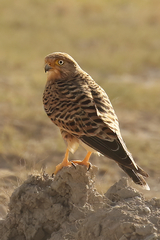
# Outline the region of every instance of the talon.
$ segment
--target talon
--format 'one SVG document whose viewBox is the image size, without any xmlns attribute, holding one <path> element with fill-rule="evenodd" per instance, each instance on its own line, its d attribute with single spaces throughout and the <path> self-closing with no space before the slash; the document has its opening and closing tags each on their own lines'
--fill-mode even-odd
<svg viewBox="0 0 160 240">
<path fill-rule="evenodd" d="M 91 155 L 91 152 L 88 152 L 86 156 L 83 161 L 77 160 L 72 161 L 72 165 L 75 164 L 73 165 L 77 164 L 79 165 L 83 165 L 87 166 L 87 170 L 88 172 L 91 167 L 91 164 L 89 163 L 89 159 Z"/>
<path fill-rule="evenodd" d="M 56 174 L 52 173 L 51 177 L 54 178 L 54 175 Z"/>
<path fill-rule="evenodd" d="M 71 161 L 72 166 L 76 169 L 76 165 L 72 162 Z"/>
<path fill-rule="evenodd" d="M 90 170 L 92 165 L 91 164 L 90 162 L 89 165 L 89 166 L 87 170 L 88 172 Z"/>
</svg>

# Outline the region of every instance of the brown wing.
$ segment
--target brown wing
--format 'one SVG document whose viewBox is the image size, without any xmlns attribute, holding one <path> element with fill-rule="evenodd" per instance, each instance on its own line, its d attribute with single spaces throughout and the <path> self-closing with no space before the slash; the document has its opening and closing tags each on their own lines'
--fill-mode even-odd
<svg viewBox="0 0 160 240">
<path fill-rule="evenodd" d="M 145 171 L 136 165 L 123 140 L 120 133 L 117 117 L 109 100 L 107 95 L 101 87 L 100 87 L 88 76 L 84 78 L 81 76 L 76 76 L 76 78 L 66 83 L 59 80 L 55 84 L 47 85 L 44 94 L 43 99 L 45 111 L 53 122 L 60 128 L 79 139 L 92 148 L 104 155 L 116 161 L 123 170 L 131 177 L 134 182 L 143 186 L 144 188 L 149 189 L 148 185 L 140 174 L 146 177 L 149 175 Z"/>
<path fill-rule="evenodd" d="M 93 81 L 91 77 L 84 75 L 86 76 L 76 76 L 76 82 L 74 78 L 72 81 L 65 82 L 58 80 L 54 85 L 48 86 L 47 92 L 50 96 L 49 101 L 45 91 L 44 101 L 45 109 L 48 115 L 51 119 L 57 126 L 75 136 L 80 139 L 88 145 L 102 154 L 110 158 L 127 167 L 137 170 L 137 167 L 133 160 L 124 143 L 121 137 L 117 117 L 115 113 L 107 95 L 103 89 Z"/>
</svg>

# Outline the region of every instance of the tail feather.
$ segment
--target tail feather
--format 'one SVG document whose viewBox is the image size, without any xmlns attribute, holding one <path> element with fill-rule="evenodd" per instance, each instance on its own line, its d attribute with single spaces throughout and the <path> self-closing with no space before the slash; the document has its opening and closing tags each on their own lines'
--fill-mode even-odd
<svg viewBox="0 0 160 240">
<path fill-rule="evenodd" d="M 118 137 L 112 141 L 111 141 L 94 136 L 82 135 L 81 137 L 80 135 L 80 140 L 85 144 L 107 157 L 112 159 L 116 161 L 118 164 L 128 175 L 135 183 L 140 185 L 144 188 L 148 190 L 149 190 L 149 187 L 143 177 L 148 177 L 148 174 L 141 168 L 135 163 L 131 155 L 128 151 L 123 141 L 120 137 Z"/>
<path fill-rule="evenodd" d="M 150 190 L 150 189 L 144 178 L 140 175 L 142 175 L 146 177 L 148 177 L 148 175 L 144 170 L 139 167 L 138 168 L 136 173 L 135 170 L 133 170 L 124 166 L 125 165 L 120 165 L 119 163 L 119 165 L 127 174 L 136 184 L 141 185 L 144 189 L 149 190 Z"/>
<path fill-rule="evenodd" d="M 149 176 L 141 167 L 137 166 L 138 167 L 137 172 L 138 173 L 145 177 L 149 177 Z"/>
</svg>

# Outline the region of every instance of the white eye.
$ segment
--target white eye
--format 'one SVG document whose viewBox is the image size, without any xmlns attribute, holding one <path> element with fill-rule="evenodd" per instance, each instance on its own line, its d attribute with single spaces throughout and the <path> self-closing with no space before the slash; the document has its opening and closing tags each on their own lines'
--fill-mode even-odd
<svg viewBox="0 0 160 240">
<path fill-rule="evenodd" d="M 59 60 L 58 63 L 59 65 L 63 65 L 64 63 L 64 61 L 63 60 Z"/>
</svg>

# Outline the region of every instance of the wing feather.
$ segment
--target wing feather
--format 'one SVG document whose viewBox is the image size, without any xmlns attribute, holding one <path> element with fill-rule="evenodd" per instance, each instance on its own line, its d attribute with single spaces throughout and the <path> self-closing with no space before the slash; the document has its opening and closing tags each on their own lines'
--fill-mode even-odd
<svg viewBox="0 0 160 240">
<path fill-rule="evenodd" d="M 133 169 L 137 170 L 137 169 L 132 159 L 128 155 L 124 149 L 122 145 L 118 139 L 111 141 L 104 140 L 99 138 L 96 136 L 92 136 L 90 137 L 86 136 L 82 136 L 81 135 L 80 140 L 92 148 L 99 152 L 103 155 L 114 160 L 118 163 L 127 167 L 131 169 Z"/>
<path fill-rule="evenodd" d="M 123 170 L 138 184 L 145 185 L 145 180 L 139 175 L 148 176 L 144 171 L 144 170 L 137 166 L 133 159 L 131 154 L 128 150 L 121 136 L 118 120 L 111 103 L 106 93 L 88 74 L 84 72 L 72 58 L 67 58 L 70 63 L 74 61 L 74 67 L 77 66 L 75 72 L 67 71 L 62 75 L 62 79 L 56 78 L 52 81 L 47 82 L 43 97 L 44 108 L 47 114 L 54 123 L 62 130 L 79 139 L 93 149 L 110 158 L 116 161 Z M 72 73 L 69 78 L 68 78 L 66 73 Z"/>
</svg>

